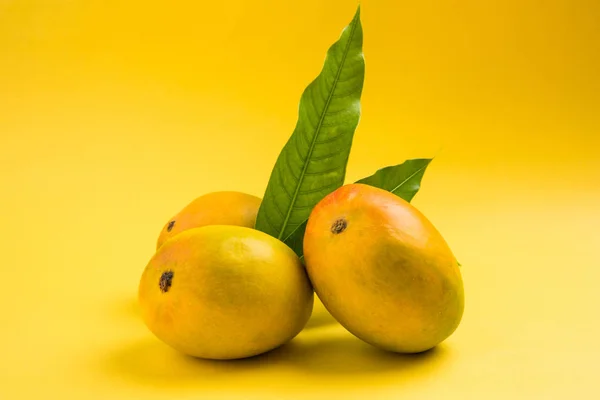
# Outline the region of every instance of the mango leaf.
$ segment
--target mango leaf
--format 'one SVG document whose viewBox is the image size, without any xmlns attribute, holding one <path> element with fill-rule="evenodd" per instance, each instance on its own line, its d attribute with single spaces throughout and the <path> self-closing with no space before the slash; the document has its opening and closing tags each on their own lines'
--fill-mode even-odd
<svg viewBox="0 0 600 400">
<path fill-rule="evenodd" d="M 301 96 L 298 119 L 295 130 L 279 155 L 269 180 L 257 217 L 256 228 L 287 243 L 296 232 L 300 232 L 312 209 L 320 200 L 343 184 L 354 133 L 360 119 L 360 99 L 363 86 L 365 68 L 362 46 L 363 39 L 359 7 L 352 21 L 343 31 L 338 41 L 329 48 L 322 70 L 315 80 L 307 87 Z"/>
<path fill-rule="evenodd" d="M 432 159 L 412 159 L 398 165 L 386 167 L 379 170 L 373 175 L 362 179 L 356 182 L 380 188 L 395 194 L 407 201 L 410 202 L 419 190 L 421 181 L 424 175 L 425 171 Z"/>
<path fill-rule="evenodd" d="M 360 180 L 356 182 L 380 188 L 392 192 L 410 203 L 420 188 L 420 184 L 426 169 L 432 159 L 413 159 L 408 160 L 401 164 L 391 166 L 378 170 L 375 174 Z M 305 221 L 300 228 L 285 243 L 299 255 L 302 256 L 303 252 L 303 239 L 306 226 Z"/>
</svg>

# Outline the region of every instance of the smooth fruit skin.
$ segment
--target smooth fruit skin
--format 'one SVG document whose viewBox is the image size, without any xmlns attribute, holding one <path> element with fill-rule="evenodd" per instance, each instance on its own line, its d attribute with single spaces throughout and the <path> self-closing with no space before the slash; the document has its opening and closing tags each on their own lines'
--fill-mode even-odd
<svg viewBox="0 0 600 400">
<path fill-rule="evenodd" d="M 233 359 L 253 356 L 274 349 L 296 336 L 303 328 L 311 315 L 314 296 L 308 277 L 297 255 L 282 242 L 262 232 L 245 227 L 213 225 L 187 230 L 164 243 L 152 258 L 143 272 L 139 286 L 139 301 L 144 322 L 157 337 L 175 349 L 189 355 L 209 359 Z"/>
<path fill-rule="evenodd" d="M 253 228 L 261 201 L 258 197 L 239 192 L 231 191 L 221 191 L 206 194 L 195 199 L 170 219 L 163 227 L 158 238 L 156 247 L 157 249 L 166 241 L 172 237 L 186 230 L 209 225 L 232 225 Z"/>
<path fill-rule="evenodd" d="M 456 260 L 447 244 L 435 227 L 417 209 L 401 198 L 384 190 L 362 184 L 350 184 L 340 188 L 323 199 L 313 210 L 309 218 L 304 239 L 304 254 L 307 271 L 317 294 L 331 314 L 349 331 L 364 341 L 383 349 L 402 353 L 418 353 L 434 347 L 453 333 L 461 321 L 464 307 L 464 295 L 462 278 Z"/>
</svg>

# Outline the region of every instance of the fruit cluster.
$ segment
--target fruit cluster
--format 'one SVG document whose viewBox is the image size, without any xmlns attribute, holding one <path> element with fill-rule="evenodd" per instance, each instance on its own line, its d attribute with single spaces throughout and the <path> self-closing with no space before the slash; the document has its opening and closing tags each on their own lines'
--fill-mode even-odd
<svg viewBox="0 0 600 400">
<path fill-rule="evenodd" d="M 463 286 L 458 265 L 446 242 L 429 221 L 412 205 L 387 191 L 363 184 L 344 185 L 324 198 L 311 212 L 304 238 L 304 265 L 296 254 L 282 242 L 253 228 L 260 201 L 257 197 L 237 192 L 216 192 L 199 197 L 166 223 L 159 237 L 157 250 L 144 271 L 139 288 L 139 298 L 145 323 L 158 338 L 181 352 L 202 358 L 231 359 L 253 356 L 280 346 L 295 337 L 307 323 L 313 307 L 313 288 L 333 317 L 354 335 L 375 346 L 395 352 L 419 352 L 432 348 L 446 338 L 457 328 L 462 316 L 464 301 Z"/>
</svg>

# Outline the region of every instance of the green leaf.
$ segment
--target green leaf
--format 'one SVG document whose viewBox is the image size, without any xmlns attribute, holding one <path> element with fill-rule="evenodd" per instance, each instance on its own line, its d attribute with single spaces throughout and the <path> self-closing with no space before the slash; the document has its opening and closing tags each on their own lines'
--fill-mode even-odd
<svg viewBox="0 0 600 400">
<path fill-rule="evenodd" d="M 373 175 L 362 179 L 356 182 L 380 188 L 389 191 L 410 202 L 416 194 L 420 188 L 420 184 L 426 169 L 432 159 L 414 159 L 408 160 L 401 164 L 384 168 L 379 170 Z M 306 220 L 302 225 L 285 243 L 299 255 L 302 256 L 303 252 L 303 239 L 306 227 Z"/>
<path fill-rule="evenodd" d="M 360 98 L 363 86 L 365 68 L 362 50 L 362 32 L 359 7 L 352 21 L 343 31 L 338 41 L 329 48 L 322 70 L 316 79 L 306 88 L 301 97 L 297 124 L 293 133 L 281 152 L 274 167 L 259 210 L 255 227 L 287 243 L 292 240 L 295 234 L 303 233 L 302 228 L 312 209 L 320 200 L 343 184 L 354 133 L 360 119 Z"/>
<path fill-rule="evenodd" d="M 415 159 L 408 160 L 401 164 L 384 168 L 379 170 L 373 175 L 362 179 L 356 182 L 372 186 L 386 190 L 397 195 L 407 201 L 410 202 L 419 190 L 421 181 L 427 167 L 432 159 Z"/>
</svg>

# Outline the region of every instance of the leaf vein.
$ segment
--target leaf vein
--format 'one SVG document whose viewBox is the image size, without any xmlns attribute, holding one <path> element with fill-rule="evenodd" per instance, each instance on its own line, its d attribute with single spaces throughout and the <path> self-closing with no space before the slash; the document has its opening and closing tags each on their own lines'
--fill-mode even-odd
<svg viewBox="0 0 600 400">
<path fill-rule="evenodd" d="M 298 179 L 299 178 L 295 176 L 293 167 L 290 164 L 290 157 L 289 157 L 287 152 L 284 152 L 282 156 L 283 159 L 286 166 L 289 170 L 290 175 L 297 181 Z"/>
<path fill-rule="evenodd" d="M 336 171 L 340 169 L 341 165 L 338 165 L 334 167 L 323 171 L 307 172 L 304 174 L 309 176 L 313 175 L 317 175 L 326 174 L 331 172 Z"/>
<path fill-rule="evenodd" d="M 279 172 L 277 173 L 278 177 L 277 180 L 279 183 L 280 187 L 282 187 L 284 192 L 288 198 L 289 199 L 293 198 L 292 197 L 290 193 L 288 192 L 287 188 L 283 179 L 283 175 Z"/>
<path fill-rule="evenodd" d="M 330 153 L 322 156 L 316 157 L 311 158 L 311 161 L 320 161 L 325 159 L 332 158 L 339 154 L 340 153 L 335 152 L 334 153 Z"/>
<path fill-rule="evenodd" d="M 327 139 L 317 142 L 317 145 L 327 144 L 328 143 L 333 142 L 337 140 L 342 137 L 346 136 L 348 133 L 348 131 L 341 133 Z"/>
<path fill-rule="evenodd" d="M 328 184 L 320 187 L 318 188 L 302 191 L 299 192 L 298 195 L 305 195 L 315 193 L 326 189 L 338 184 L 338 182 L 333 182 L 332 184 Z"/>
<path fill-rule="evenodd" d="M 347 93 L 342 94 L 338 94 L 334 95 L 334 98 L 337 99 L 349 97 L 355 94 L 360 92 L 362 89 L 362 84 L 354 88 L 350 91 Z"/>
<path fill-rule="evenodd" d="M 428 166 L 426 165 L 417 170 L 408 177 L 393 189 L 389 191 L 393 193 L 401 187 L 407 182 L 423 170 Z"/>
</svg>

